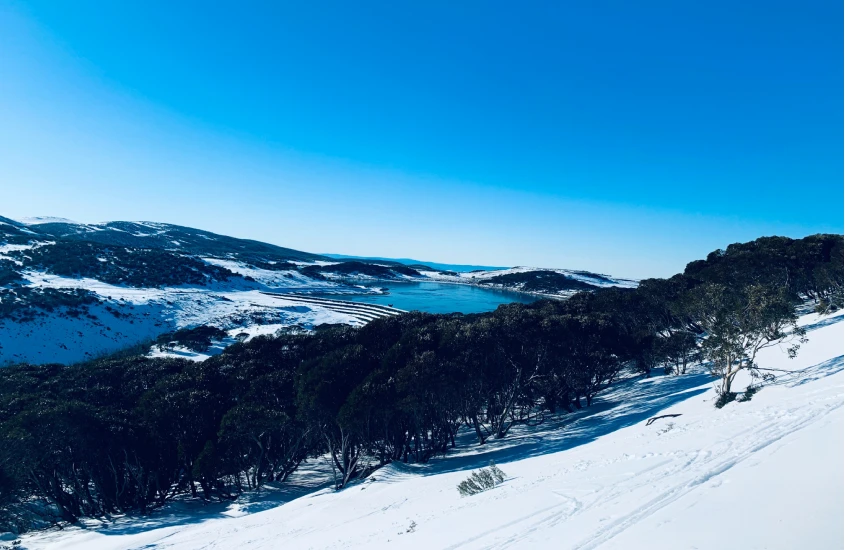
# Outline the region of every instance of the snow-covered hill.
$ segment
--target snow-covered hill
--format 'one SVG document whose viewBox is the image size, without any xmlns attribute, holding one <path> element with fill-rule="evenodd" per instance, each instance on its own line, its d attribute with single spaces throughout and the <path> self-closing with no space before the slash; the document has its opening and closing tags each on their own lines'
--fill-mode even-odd
<svg viewBox="0 0 845 550">
<path fill-rule="evenodd" d="M 562 269 L 530 267 L 521 266 L 507 269 L 480 270 L 465 272 L 422 272 L 427 276 L 435 280 L 483 286 L 508 290 L 527 292 L 550 297 L 566 297 L 577 291 L 609 287 L 631 288 L 637 286 L 637 281 L 629 279 L 617 278 L 585 271 Z"/>
<path fill-rule="evenodd" d="M 43 217 L 17 221 L 0 217 L 0 367 L 12 363 L 70 363 L 90 359 L 153 340 L 162 334 L 190 326 L 209 325 L 227 330 L 231 337 L 220 344 L 297 325 L 307 329 L 327 322 L 360 325 L 380 315 L 369 304 L 340 307 L 328 300 L 296 300 L 294 294 L 352 295 L 379 292 L 329 274 L 309 273 L 302 269 L 336 264 L 316 255 L 258 242 L 232 238 L 184 227 L 148 222 L 111 222 L 99 224 L 81 224 L 61 218 Z M 198 359 L 207 355 L 176 348 L 165 353 Z M 223 346 L 215 345 L 207 353 L 219 352 Z M 289 296 L 269 296 L 266 291 Z"/>
<path fill-rule="evenodd" d="M 480 447 L 460 446 L 463 450 L 423 465 L 390 464 L 366 480 L 337 493 L 327 488 L 331 474 L 320 460 L 305 465 L 288 483 L 231 505 L 184 508 L 176 503 L 148 518 L 128 519 L 31 534 L 22 539 L 23 549 L 83 550 L 152 549 L 183 550 L 238 548 L 243 550 L 356 548 L 467 549 L 497 548 L 624 549 L 843 549 L 843 319 L 842 312 L 831 316 L 806 315 L 800 319 L 810 338 L 793 361 L 777 347 L 765 350 L 759 360 L 761 367 L 785 370 L 750 400 L 715 409 L 712 380 L 701 371 L 686 375 L 627 379 L 600 397 L 590 409 Z M 473 471 L 493 459 L 507 475 L 505 482 L 490 491 L 462 498 L 455 487 Z M 648 424 L 648 418 L 668 414 L 681 415 Z"/>
<path fill-rule="evenodd" d="M 462 273 L 435 270 L 426 266 L 409 266 L 393 261 L 343 261 L 260 242 L 229 237 L 187 227 L 151 222 L 111 222 L 84 224 L 53 217 L 30 218 L 18 221 L 0 216 L 0 367 L 14 363 L 70 363 L 94 358 L 155 339 L 164 333 L 205 324 L 228 331 L 230 337 L 219 344 L 296 325 L 308 329 L 323 323 L 363 324 L 389 311 L 365 304 L 339 305 L 329 300 L 295 299 L 294 295 L 331 294 L 348 296 L 381 292 L 369 285 L 377 281 L 433 281 L 487 286 L 558 297 L 580 290 L 611 286 L 632 286 L 634 282 L 579 271 L 520 268 Z M 199 359 L 207 354 L 174 349 L 174 354 Z M 222 345 L 215 345 L 208 353 L 220 352 Z"/>
<path fill-rule="evenodd" d="M 79 223 L 64 218 L 48 217 L 25 218 L 19 221 L 0 217 L 0 222 L 7 226 L 17 226 L 33 234 L 78 241 L 86 241 L 109 245 L 119 245 L 138 248 L 162 249 L 197 254 L 221 254 L 242 256 L 271 257 L 282 260 L 316 261 L 329 259 L 322 256 L 251 240 L 234 238 L 205 231 L 171 224 L 144 221 L 140 222 L 115 221 L 90 224 Z"/>
</svg>

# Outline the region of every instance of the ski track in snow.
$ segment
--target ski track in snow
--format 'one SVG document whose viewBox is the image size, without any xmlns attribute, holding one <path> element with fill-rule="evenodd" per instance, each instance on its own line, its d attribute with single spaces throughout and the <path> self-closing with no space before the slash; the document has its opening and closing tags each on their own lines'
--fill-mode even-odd
<svg viewBox="0 0 845 550">
<path fill-rule="evenodd" d="M 661 479 L 671 476 L 677 476 L 682 478 L 663 490 L 658 496 L 607 526 L 597 531 L 588 539 L 573 547 L 573 550 L 592 550 L 647 516 L 666 506 L 715 477 L 722 474 L 766 447 L 818 420 L 823 416 L 842 407 L 841 401 L 826 405 L 823 410 L 812 409 L 810 415 L 804 410 L 794 420 L 782 422 L 798 410 L 794 409 L 785 414 L 778 415 L 764 425 L 746 430 L 739 435 L 756 434 L 748 443 L 733 450 L 735 438 L 721 442 L 714 449 L 701 451 L 688 461 L 682 464 L 661 472 L 656 476 L 647 476 L 642 479 L 637 478 L 638 483 L 632 488 L 620 484 L 616 485 L 609 495 L 596 501 L 593 506 L 599 505 L 620 496 L 621 492 L 643 487 L 652 486 Z M 693 475 L 682 475 L 692 466 Z M 727 459 L 718 459 L 725 455 L 732 455 Z"/>
<path fill-rule="evenodd" d="M 511 547 L 542 528 L 552 527 L 575 516 L 580 512 L 601 508 L 626 494 L 640 489 L 660 487 L 658 495 L 593 533 L 587 538 L 573 546 L 571 550 L 593 550 L 639 521 L 677 500 L 694 489 L 729 470 L 768 446 L 820 419 L 824 416 L 843 407 L 841 400 L 831 400 L 822 404 L 822 408 L 795 407 L 778 413 L 763 424 L 748 428 L 727 439 L 716 442 L 712 447 L 695 452 L 685 460 L 664 460 L 636 475 L 628 481 L 615 483 L 598 491 L 598 495 L 587 505 L 571 497 L 555 493 L 569 501 L 538 510 L 445 548 L 452 550 L 460 548 L 497 549 Z M 515 529 L 516 533 L 503 540 L 485 543 L 485 539 L 502 531 L 510 531 L 525 522 L 526 526 Z M 672 483 L 662 487 L 660 483 L 670 479 Z M 742 436 L 755 435 L 744 442 Z"/>
</svg>

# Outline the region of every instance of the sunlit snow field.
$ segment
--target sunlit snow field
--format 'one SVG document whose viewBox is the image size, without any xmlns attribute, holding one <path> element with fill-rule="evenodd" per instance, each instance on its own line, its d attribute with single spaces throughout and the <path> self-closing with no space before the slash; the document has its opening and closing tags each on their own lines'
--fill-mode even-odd
<svg viewBox="0 0 845 550">
<path fill-rule="evenodd" d="M 23 549 L 243 549 L 402 548 L 439 549 L 460 548 L 667 549 L 839 549 L 843 548 L 843 319 L 841 312 L 831 316 L 805 315 L 800 320 L 808 329 L 809 341 L 793 361 L 779 348 L 766 349 L 759 361 L 762 367 L 787 370 L 750 400 L 715 409 L 712 379 L 701 370 L 687 375 L 626 379 L 602 396 L 591 408 L 478 447 L 467 437 L 457 451 L 424 465 L 393 464 L 338 493 L 328 488 L 330 475 L 324 462 L 312 459 L 284 485 L 246 496 L 235 504 L 188 505 L 175 503 L 146 518 L 123 518 L 24 536 Z M 455 487 L 475 468 L 485 466 L 492 458 L 508 476 L 504 483 L 488 492 L 462 498 Z M 648 418 L 668 413 L 682 415 L 645 425 Z M 737 380 L 737 388 L 743 388 L 749 380 Z"/>
</svg>

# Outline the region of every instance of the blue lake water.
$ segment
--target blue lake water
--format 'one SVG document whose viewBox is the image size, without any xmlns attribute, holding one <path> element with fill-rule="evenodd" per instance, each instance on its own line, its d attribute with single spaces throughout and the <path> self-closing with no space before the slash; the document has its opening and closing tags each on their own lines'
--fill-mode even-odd
<svg viewBox="0 0 845 550">
<path fill-rule="evenodd" d="M 333 295 L 331 299 L 340 299 L 359 302 L 387 305 L 408 311 L 417 310 L 430 313 L 449 313 L 453 312 L 470 313 L 477 313 L 495 310 L 498 305 L 512 302 L 527 303 L 535 302 L 537 298 L 527 294 L 480 288 L 475 286 L 432 282 L 407 283 L 380 282 L 371 286 L 388 289 L 389 293 L 385 295 L 363 295 L 344 297 Z"/>
</svg>

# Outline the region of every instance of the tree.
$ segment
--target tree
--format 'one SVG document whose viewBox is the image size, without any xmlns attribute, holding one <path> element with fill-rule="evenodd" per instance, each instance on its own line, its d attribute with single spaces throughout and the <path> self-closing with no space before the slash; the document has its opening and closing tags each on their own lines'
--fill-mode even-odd
<svg viewBox="0 0 845 550">
<path fill-rule="evenodd" d="M 793 344 L 788 348 L 789 357 L 795 357 L 801 342 L 805 342 L 805 330 L 797 326 L 797 316 L 794 305 L 784 289 L 758 284 L 736 289 L 714 283 L 706 283 L 692 290 L 690 294 L 690 308 L 707 335 L 702 344 L 702 356 L 709 361 L 711 374 L 720 378 L 717 388 L 720 406 L 734 399 L 732 384 L 736 376 L 743 370 L 758 372 L 756 357 L 760 350 L 788 341 Z"/>
<path fill-rule="evenodd" d="M 236 476 L 240 481 L 240 473 L 244 471 L 248 489 L 258 489 L 267 481 L 284 481 L 299 465 L 305 459 L 307 451 L 306 441 L 307 433 L 283 412 L 253 403 L 236 405 L 223 416 L 218 436 L 226 466 L 220 473 Z"/>
<path fill-rule="evenodd" d="M 843 243 L 841 239 L 831 244 L 829 253 L 830 261 L 817 265 L 813 272 L 813 279 L 818 297 L 818 302 L 817 312 L 822 313 L 828 313 L 843 308 Z"/>
<path fill-rule="evenodd" d="M 217 485 L 215 476 L 204 475 L 195 476 L 199 471 L 209 475 L 208 465 L 212 463 L 209 453 L 212 449 L 207 442 L 215 442 L 222 415 L 227 410 L 228 396 L 222 375 L 214 362 L 201 362 L 188 366 L 180 373 L 163 378 L 139 400 L 138 413 L 152 437 L 165 464 L 178 474 L 178 485 L 190 491 L 192 496 L 197 496 L 196 483 L 200 485 L 204 496 L 209 497 Z M 194 463 L 202 452 L 205 468 L 195 469 Z"/>
<path fill-rule="evenodd" d="M 660 340 L 659 349 L 659 353 L 662 357 L 668 373 L 670 372 L 676 375 L 682 375 L 686 373 L 688 366 L 697 359 L 699 350 L 697 338 L 690 331 L 677 331 L 670 334 Z"/>
<path fill-rule="evenodd" d="M 329 454 L 332 466 L 340 473 L 335 485 L 337 489 L 342 488 L 359 473 L 359 461 L 364 445 L 359 423 L 344 406 L 353 390 L 363 381 L 371 367 L 370 357 L 365 347 L 356 343 L 351 343 L 304 364 L 299 391 L 299 404 L 303 420 L 317 433 L 324 444 L 324 451 Z"/>
</svg>

